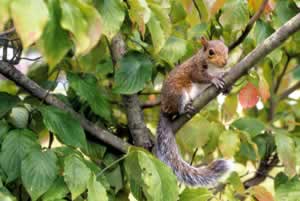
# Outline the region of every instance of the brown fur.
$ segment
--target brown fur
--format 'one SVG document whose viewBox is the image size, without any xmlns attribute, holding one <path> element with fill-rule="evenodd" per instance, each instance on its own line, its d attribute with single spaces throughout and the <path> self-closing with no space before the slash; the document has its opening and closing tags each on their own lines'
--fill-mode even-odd
<svg viewBox="0 0 300 201">
<path fill-rule="evenodd" d="M 161 109 L 163 113 L 170 114 L 176 114 L 178 111 L 180 99 L 183 89 L 189 90 L 193 82 L 200 83 L 207 83 L 211 81 L 213 77 L 207 73 L 207 68 L 210 63 L 221 68 L 223 68 L 227 61 L 227 54 L 228 50 L 222 41 L 217 40 L 209 41 L 202 39 L 203 48 L 196 54 L 183 63 L 173 69 L 165 81 L 162 89 L 161 98 Z M 208 54 L 209 50 L 213 50 L 215 54 L 212 57 Z"/>
</svg>

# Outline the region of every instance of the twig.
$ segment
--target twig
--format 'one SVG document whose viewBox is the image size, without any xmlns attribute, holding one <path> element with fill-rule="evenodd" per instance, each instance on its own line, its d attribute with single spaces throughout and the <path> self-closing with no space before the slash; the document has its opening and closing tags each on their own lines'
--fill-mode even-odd
<svg viewBox="0 0 300 201">
<path fill-rule="evenodd" d="M 233 67 L 230 70 L 224 77 L 225 82 L 226 86 L 230 86 L 249 71 L 252 68 L 263 58 L 270 53 L 276 48 L 283 44 L 284 41 L 288 39 L 291 35 L 300 30 L 300 13 L 299 13 L 288 21 L 258 46 L 239 62 Z M 202 94 L 193 101 L 193 105 L 197 113 L 220 93 L 215 87 L 211 85 L 204 90 Z M 182 115 L 172 123 L 172 127 L 175 132 L 183 126 L 186 122 L 191 119 L 185 115 Z"/>
<path fill-rule="evenodd" d="M 195 0 L 192 0 L 193 3 L 198 13 L 200 19 L 200 21 L 202 17 L 200 9 L 197 4 Z"/>
<path fill-rule="evenodd" d="M 285 74 L 288 67 L 289 63 L 291 59 L 291 58 L 288 54 L 287 56 L 287 60 L 282 71 L 280 75 L 278 76 L 277 81 L 274 88 L 274 94 L 275 94 L 277 93 L 280 86 L 282 80 Z"/>
<path fill-rule="evenodd" d="M 197 151 L 198 153 L 198 148 L 196 148 L 192 156 L 190 163 L 190 165 L 192 165 L 195 158 Z"/>
<path fill-rule="evenodd" d="M 38 84 L 23 74 L 17 69 L 12 65 L 4 61 L 0 61 L 0 73 L 27 91 L 34 96 L 42 100 L 45 96 L 45 103 L 49 104 L 59 108 L 64 111 L 69 113 L 72 117 L 78 120 L 83 128 L 98 139 L 107 144 L 122 152 L 126 153 L 128 148 L 129 144 L 106 130 L 99 127 L 85 118 L 81 115 L 76 112 L 70 107 L 55 96 L 51 94 L 47 95 L 47 91 L 39 86 Z"/>
<path fill-rule="evenodd" d="M 160 99 L 156 99 L 158 100 L 146 102 L 142 104 L 141 103 L 141 108 L 144 109 L 152 108 L 160 105 L 161 103 Z"/>
<path fill-rule="evenodd" d="M 120 158 L 116 160 L 103 169 L 103 170 L 96 175 L 96 177 L 98 177 L 102 175 L 103 173 L 116 164 L 125 159 L 128 155 L 125 155 Z"/>
<path fill-rule="evenodd" d="M 39 56 L 41 57 L 32 58 L 22 57 L 20 57 L 20 61 L 21 60 L 36 61 L 39 60 L 43 57 Z"/>
<path fill-rule="evenodd" d="M 281 94 L 280 94 L 278 99 L 279 101 L 284 99 L 286 98 L 292 93 L 296 90 L 300 88 L 300 81 L 298 82 L 291 87 L 289 88 Z"/>
<path fill-rule="evenodd" d="M 236 47 L 243 42 L 243 41 L 247 36 L 251 30 L 255 22 L 259 19 L 265 8 L 268 2 L 268 0 L 264 0 L 261 5 L 259 9 L 251 18 L 245 28 L 241 35 L 236 41 L 229 45 L 229 51 L 233 50 Z"/>
<path fill-rule="evenodd" d="M 13 27 L 5 31 L 0 33 L 0 37 L 8 35 L 14 33 L 16 31 L 15 27 Z"/>
</svg>

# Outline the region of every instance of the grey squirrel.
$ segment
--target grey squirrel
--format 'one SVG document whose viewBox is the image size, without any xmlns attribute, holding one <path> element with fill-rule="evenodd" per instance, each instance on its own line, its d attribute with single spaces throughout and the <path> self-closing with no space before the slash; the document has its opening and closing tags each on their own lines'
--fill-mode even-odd
<svg viewBox="0 0 300 201">
<path fill-rule="evenodd" d="M 174 134 L 171 127 L 172 117 L 177 114 L 186 114 L 188 115 L 194 112 L 192 104 L 193 99 L 200 95 L 203 90 L 211 83 L 221 90 L 225 90 L 225 84 L 222 78 L 225 65 L 227 64 L 228 54 L 228 49 L 222 40 L 213 40 L 209 41 L 205 38 L 201 36 L 201 42 L 203 46 L 196 54 L 189 59 L 173 69 L 169 74 L 163 85 L 161 96 L 161 107 L 160 118 L 157 129 L 156 150 L 157 157 L 173 169 L 174 172 L 180 181 L 192 186 L 213 186 L 217 184 L 217 179 L 230 169 L 231 163 L 230 161 L 222 160 L 216 160 L 207 166 L 197 168 L 190 165 L 181 158 L 177 146 Z"/>
</svg>

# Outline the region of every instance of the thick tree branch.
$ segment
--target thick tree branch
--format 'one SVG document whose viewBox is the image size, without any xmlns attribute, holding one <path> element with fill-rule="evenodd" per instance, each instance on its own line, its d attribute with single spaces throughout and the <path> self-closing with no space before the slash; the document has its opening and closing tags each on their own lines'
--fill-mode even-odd
<svg viewBox="0 0 300 201">
<path fill-rule="evenodd" d="M 150 131 L 147 127 L 144 121 L 143 111 L 142 111 L 137 93 L 132 95 L 123 95 L 122 97 L 123 103 L 127 118 L 128 124 L 129 129 L 133 140 L 134 145 L 141 146 L 145 148 L 150 150 L 153 144 L 151 139 L 150 138 L 151 134 L 152 135 Z M 116 62 L 121 59 L 126 52 L 126 45 L 123 38 L 121 34 L 117 34 L 113 39 L 112 42 L 111 51 L 111 55 L 114 61 Z"/>
<path fill-rule="evenodd" d="M 125 153 L 126 153 L 129 144 L 125 142 L 121 139 L 107 131 L 97 126 L 73 110 L 73 109 L 57 98 L 53 95 L 49 94 L 48 95 L 46 90 L 42 88 L 36 83 L 23 74 L 13 66 L 4 61 L 0 61 L 0 73 L 9 79 L 15 82 L 16 84 L 24 89 L 34 96 L 44 101 L 48 104 L 55 106 L 71 114 L 74 118 L 78 119 L 82 127 L 92 135 L 99 139 L 105 143 Z"/>
<path fill-rule="evenodd" d="M 278 47 L 294 33 L 300 30 L 300 13 L 299 13 L 288 21 L 251 52 L 238 63 L 233 67 L 231 69 L 224 77 L 225 83 L 226 81 L 226 86 L 230 86 L 234 84 L 234 82 L 244 75 L 257 63 L 268 54 Z M 193 104 L 196 109 L 196 112 L 198 112 L 207 104 L 217 96 L 219 92 L 215 87 L 211 85 L 202 93 L 200 97 L 196 98 Z M 190 120 L 186 115 L 182 115 L 177 119 L 173 122 L 173 128 L 174 132 L 181 128 L 186 122 Z"/>
<path fill-rule="evenodd" d="M 268 2 L 268 0 L 264 0 L 261 5 L 257 12 L 253 15 L 246 26 L 244 30 L 240 36 L 236 41 L 229 45 L 229 51 L 233 50 L 236 47 L 243 42 L 243 41 L 247 36 L 250 32 L 255 22 L 259 19 L 265 8 Z"/>
</svg>

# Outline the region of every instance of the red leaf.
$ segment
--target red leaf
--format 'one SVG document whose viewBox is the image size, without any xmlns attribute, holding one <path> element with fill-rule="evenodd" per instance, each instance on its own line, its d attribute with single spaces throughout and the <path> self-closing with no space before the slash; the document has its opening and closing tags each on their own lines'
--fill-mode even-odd
<svg viewBox="0 0 300 201">
<path fill-rule="evenodd" d="M 241 90 L 239 94 L 239 101 L 242 106 L 244 109 L 249 108 L 251 108 L 255 106 L 259 99 L 259 92 L 257 88 L 250 82 L 248 82 L 248 84 L 244 87 Z"/>
</svg>

